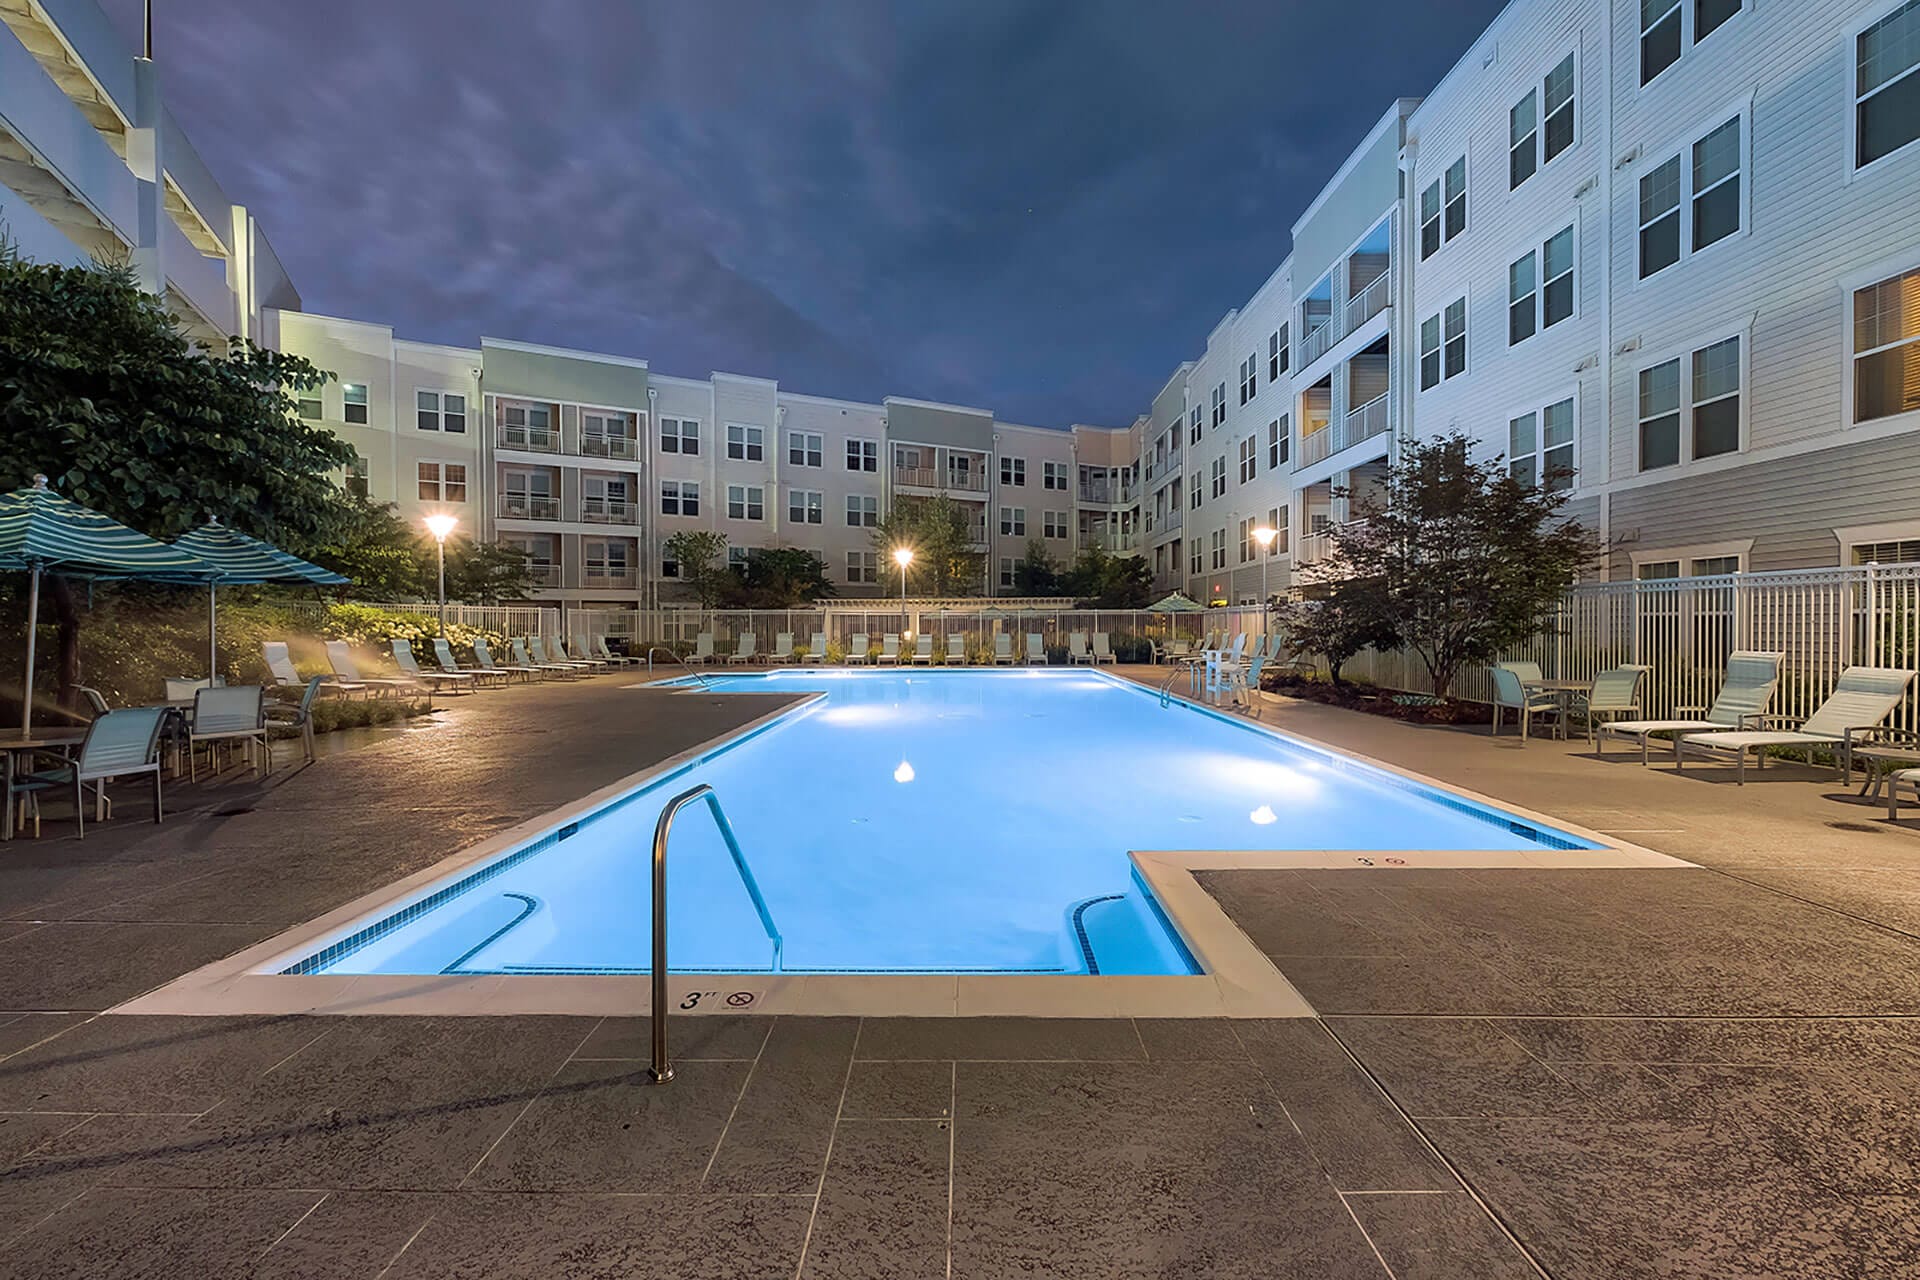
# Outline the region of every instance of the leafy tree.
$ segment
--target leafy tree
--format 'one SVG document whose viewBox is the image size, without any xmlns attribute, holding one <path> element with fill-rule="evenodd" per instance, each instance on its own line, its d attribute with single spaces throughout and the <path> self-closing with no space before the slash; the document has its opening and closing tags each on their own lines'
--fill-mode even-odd
<svg viewBox="0 0 1920 1280">
<path fill-rule="evenodd" d="M 401 519 L 391 506 L 351 497 L 344 499 L 345 519 L 341 536 L 315 554 L 314 560 L 353 580 L 339 591 L 365 601 L 429 600 L 437 597 L 437 558 L 433 539 L 420 527 Z M 524 552 L 504 544 L 480 542 L 457 533 L 448 540 L 446 551 L 446 587 L 448 600 L 470 603 L 489 603 L 526 597 L 532 590 L 531 563 Z"/>
<path fill-rule="evenodd" d="M 486 542 L 456 536 L 447 543 L 446 567 L 448 599 L 466 603 L 487 604 L 527 598 L 534 588 L 531 578 L 531 560 L 525 552 L 504 543 Z M 422 568 L 432 572 L 430 544 L 422 540 L 422 553 L 427 559 Z"/>
<path fill-rule="evenodd" d="M 1498 456 L 1476 461 L 1466 436 L 1455 434 L 1427 441 L 1406 441 L 1388 473 L 1383 499 L 1369 494 L 1358 501 L 1353 522 L 1332 529 L 1332 556 L 1319 570 L 1320 581 L 1346 576 L 1383 629 L 1376 642 L 1410 647 L 1425 664 L 1436 694 L 1445 697 L 1464 664 L 1493 661 L 1504 648 L 1536 635 L 1548 624 L 1566 589 L 1602 549 L 1596 536 L 1562 514 L 1568 494 L 1516 481 Z"/>
<path fill-rule="evenodd" d="M 892 552 L 901 546 L 913 549 L 915 557 L 909 567 L 909 580 L 922 594 L 939 597 L 973 595 L 981 591 L 984 555 L 969 548 L 973 537 L 967 508 L 943 495 L 930 499 L 898 499 L 873 532 L 872 540 L 884 567 L 892 563 Z"/>
<path fill-rule="evenodd" d="M 794 548 L 776 548 L 751 551 L 743 571 L 738 569 L 731 575 L 735 580 L 725 595 L 726 604 L 737 607 L 778 609 L 798 607 L 837 593 L 837 588 L 827 575 L 827 565 L 811 551 Z"/>
<path fill-rule="evenodd" d="M 42 472 L 63 494 L 153 537 L 171 539 L 211 518 L 304 555 L 336 537 L 342 521 L 341 493 L 333 475 L 354 456 L 348 444 L 297 416 L 294 393 L 322 386 L 330 377 L 307 361 L 232 338 L 220 353 L 191 342 L 161 299 L 142 291 L 126 264 L 76 266 L 30 263 L 0 240 L 0 487 L 20 487 Z M 57 667 L 63 692 L 79 682 L 79 615 L 67 580 L 51 576 L 47 593 L 59 628 Z"/>
<path fill-rule="evenodd" d="M 1023 596 L 1039 597 L 1054 595 L 1060 588 L 1060 569 L 1042 540 L 1035 538 L 1028 541 L 1022 558 L 1015 563 L 1014 581 L 1016 593 Z"/>
<path fill-rule="evenodd" d="M 713 609 L 733 583 L 733 576 L 723 562 L 729 542 L 725 534 L 704 530 L 684 530 L 668 537 L 663 548 L 665 558 L 678 563 L 680 580 L 693 592 L 703 608 Z"/>
<path fill-rule="evenodd" d="M 1153 600 L 1153 577 L 1150 565 L 1140 556 L 1116 557 L 1097 544 L 1083 549 L 1060 583 L 1064 592 L 1075 597 L 1082 607 L 1106 609 L 1133 609 L 1146 607 Z"/>
<path fill-rule="evenodd" d="M 1285 629 L 1290 646 L 1297 653 L 1319 654 L 1327 660 L 1332 683 L 1342 686 L 1342 669 L 1345 662 L 1369 646 L 1393 648 L 1398 642 L 1391 626 L 1379 611 L 1384 597 L 1371 581 L 1348 577 L 1336 577 L 1309 585 L 1310 595 L 1278 601 L 1273 610 L 1274 620 Z"/>
</svg>

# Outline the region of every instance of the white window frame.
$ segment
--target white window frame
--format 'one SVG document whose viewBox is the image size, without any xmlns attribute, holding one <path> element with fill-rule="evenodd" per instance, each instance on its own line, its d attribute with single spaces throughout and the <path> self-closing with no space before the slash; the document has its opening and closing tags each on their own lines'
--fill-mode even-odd
<svg viewBox="0 0 1920 1280">
<path fill-rule="evenodd" d="M 1000 508 L 1000 533 L 1004 536 L 1026 537 L 1026 509 L 1022 507 L 1007 507 Z"/>
<path fill-rule="evenodd" d="M 753 522 L 765 519 L 765 490 L 763 486 L 739 484 L 728 484 L 727 489 L 726 505 L 727 519 Z M 753 514 L 755 506 L 760 508 L 760 515 Z M 734 515 L 737 507 L 742 514 Z"/>
<path fill-rule="evenodd" d="M 1748 94 L 1705 116 L 1711 123 L 1690 127 L 1678 142 L 1656 149 L 1633 167 L 1630 188 L 1633 212 L 1633 286 L 1637 288 L 1662 279 L 1696 258 L 1749 238 L 1753 233 L 1753 193 L 1752 116 L 1753 94 Z M 1693 202 L 1697 194 L 1693 188 L 1693 146 L 1737 116 L 1740 121 L 1740 165 L 1737 176 L 1741 184 L 1739 205 L 1740 225 L 1736 231 L 1698 249 L 1693 244 Z M 1680 165 L 1680 253 L 1674 262 L 1650 275 L 1641 275 L 1641 234 L 1646 226 L 1639 221 L 1640 182 L 1676 156 Z"/>
<path fill-rule="evenodd" d="M 1920 251 L 1910 250 L 1897 259 L 1887 260 L 1842 282 L 1843 309 L 1842 430 L 1882 430 L 1909 425 L 1920 415 L 1920 410 L 1904 412 L 1864 421 L 1857 420 L 1856 364 L 1862 353 L 1856 349 L 1856 295 L 1858 291 L 1920 269 Z"/>
<path fill-rule="evenodd" d="M 790 524 L 803 525 L 822 525 L 824 521 L 824 495 L 822 491 L 789 488 L 788 493 L 788 516 Z"/>
<path fill-rule="evenodd" d="M 1003 455 L 999 458 L 1000 485 L 1010 487 L 1026 487 L 1026 458 Z"/>
<path fill-rule="evenodd" d="M 1643 43 L 1647 28 L 1639 28 L 1636 11 L 1634 78 L 1639 89 L 1649 89 L 1668 73 L 1685 62 L 1688 53 L 1704 40 L 1721 31 L 1752 9 L 1753 0 L 1741 0 L 1739 9 L 1706 36 L 1696 36 L 1698 0 L 1677 0 L 1680 11 L 1680 45 L 1678 54 L 1673 61 L 1650 78 L 1644 77 L 1644 54 Z"/>
<path fill-rule="evenodd" d="M 846 554 L 846 580 L 848 584 L 857 585 L 877 584 L 878 580 L 878 553 L 873 551 L 849 550 Z"/>
<path fill-rule="evenodd" d="M 1535 239 L 1516 257 L 1509 259 L 1503 316 L 1506 346 L 1510 349 L 1544 334 L 1549 327 L 1545 315 L 1545 298 L 1549 279 L 1546 274 L 1546 246 L 1554 239 L 1570 230 L 1572 242 L 1568 274 L 1572 277 L 1573 309 L 1569 314 L 1552 323 L 1556 325 L 1578 319 L 1581 314 L 1580 291 L 1580 260 L 1582 249 L 1579 218 L 1575 218 L 1572 222 Z M 1531 254 L 1534 261 L 1534 286 L 1532 292 L 1533 331 L 1516 341 L 1512 335 L 1512 312 L 1516 301 L 1512 296 L 1512 267 Z M 1443 307 L 1443 367 L 1444 371 L 1444 311 Z"/>
<path fill-rule="evenodd" d="M 370 425 L 370 388 L 369 384 L 341 383 L 342 407 L 341 421 L 353 425 Z M 351 401 L 346 393 L 356 389 L 360 392 L 361 398 L 358 402 Z M 356 408 L 361 410 L 362 416 L 357 420 L 352 417 L 349 410 Z"/>
<path fill-rule="evenodd" d="M 1238 484 L 1244 485 L 1253 481 L 1258 476 L 1259 454 L 1259 438 L 1257 434 L 1247 436 L 1238 443 Z"/>
<path fill-rule="evenodd" d="M 663 456 L 669 454 L 677 456 L 700 456 L 700 419 L 675 415 L 661 415 L 658 419 L 658 449 Z M 677 446 L 672 449 L 665 448 L 665 442 L 670 433 Z M 693 445 L 692 449 L 686 448 L 689 443 Z"/>
<path fill-rule="evenodd" d="M 1920 541 L 1920 520 L 1905 520 L 1862 526 L 1837 527 L 1833 530 L 1839 549 L 1839 565 L 1853 566 L 1853 551 L 1859 546 L 1890 542 Z"/>
<path fill-rule="evenodd" d="M 725 458 L 733 461 L 765 462 L 765 428 L 752 424 L 729 422 L 725 424 Z M 739 432 L 739 440 L 735 439 L 735 432 Z M 741 451 L 735 454 L 736 447 Z"/>
<path fill-rule="evenodd" d="M 1276 472 L 1290 462 L 1291 427 L 1290 414 L 1283 413 L 1269 423 L 1267 429 L 1268 470 Z"/>
<path fill-rule="evenodd" d="M 1270 384 L 1278 382 L 1281 375 L 1290 373 L 1291 360 L 1289 322 L 1282 322 L 1277 329 L 1270 333 L 1268 363 Z"/>
<path fill-rule="evenodd" d="M 419 494 L 419 485 L 426 482 L 420 468 L 431 466 L 436 468 L 435 479 L 436 494 L 432 497 L 418 496 L 415 501 L 464 505 L 470 501 L 473 467 L 466 460 L 434 459 L 416 459 L 416 476 L 415 493 Z M 457 482 L 461 490 L 461 496 L 457 498 L 448 496 L 448 488 L 453 483 L 446 474 L 449 467 L 459 467 L 462 471 L 462 479 Z"/>
<path fill-rule="evenodd" d="M 1717 330 L 1705 336 L 1666 349 L 1656 357 L 1645 358 L 1633 367 L 1631 385 L 1631 427 L 1635 478 L 1658 475 L 1669 477 L 1692 470 L 1736 463 L 1749 453 L 1753 391 L 1751 373 L 1753 344 L 1750 326 L 1733 331 Z M 1719 343 L 1736 337 L 1740 342 L 1740 382 L 1739 445 L 1735 450 L 1702 458 L 1693 457 L 1694 432 L 1692 388 L 1693 356 Z M 1643 466 L 1639 393 L 1641 374 L 1678 358 L 1681 364 L 1679 443 L 1679 455 L 1677 463 L 1649 470 Z M 1576 441 L 1579 433 L 1579 408 L 1576 402 Z"/>
<path fill-rule="evenodd" d="M 1043 537 L 1064 540 L 1070 536 L 1070 524 L 1067 511 L 1047 510 L 1043 512 Z"/>
<path fill-rule="evenodd" d="M 325 412 L 323 389 L 316 388 L 308 391 L 296 391 L 294 395 L 296 402 L 296 415 L 303 420 L 316 421 L 324 418 Z M 312 407 L 312 413 L 307 412 L 308 405 Z"/>
<path fill-rule="evenodd" d="M 1196 402 L 1190 407 L 1189 422 L 1189 445 L 1197 445 L 1202 438 L 1204 427 L 1205 406 Z"/>
<path fill-rule="evenodd" d="M 415 387 L 415 430 L 465 435 L 468 430 L 470 397 L 464 392 L 425 387 Z M 454 416 L 446 407 L 447 397 L 458 398 L 463 406 L 457 414 L 461 424 L 457 429 L 448 427 L 446 423 L 449 417 Z M 431 413 L 435 420 L 435 425 L 429 427 L 422 424 L 421 415 Z M 431 396 L 434 400 L 434 407 L 430 410 L 420 404 L 422 396 Z"/>
<path fill-rule="evenodd" d="M 1535 459 L 1536 488 L 1545 469 L 1544 454 L 1545 412 L 1548 407 L 1572 400 L 1572 437 L 1569 443 L 1572 477 L 1569 489 L 1558 491 L 1575 495 L 1581 491 L 1583 483 L 1583 469 L 1579 466 L 1582 435 L 1581 395 L 1577 385 L 1563 387 L 1559 393 L 1536 397 L 1511 409 L 1504 417 L 1505 426 L 1502 442 L 1502 451 L 1510 475 L 1514 457 L 1511 445 L 1511 425 L 1513 421 L 1530 413 L 1535 416 L 1534 450 L 1530 456 Z M 1636 442 L 1638 438 L 1637 399 L 1637 374 L 1635 387 L 1636 403 Z"/>
<path fill-rule="evenodd" d="M 1224 496 L 1227 488 L 1227 460 L 1224 454 L 1210 460 L 1208 497 L 1216 499 Z"/>
<path fill-rule="evenodd" d="M 1222 381 L 1215 385 L 1210 394 L 1210 406 L 1209 429 L 1216 429 L 1224 423 L 1227 417 L 1226 396 L 1226 383 Z"/>
<path fill-rule="evenodd" d="M 1629 552 L 1629 560 L 1634 580 L 1639 580 L 1639 570 L 1644 565 L 1678 562 L 1682 578 L 1692 576 L 1691 570 L 1695 562 L 1701 560 L 1733 557 L 1738 559 L 1741 573 L 1748 570 L 1754 539 L 1746 538 L 1677 546 L 1633 550 Z"/>
<path fill-rule="evenodd" d="M 1873 172 L 1902 156 L 1911 158 L 1916 142 L 1910 142 L 1863 166 L 1857 165 L 1859 150 L 1858 122 L 1861 99 L 1858 90 L 1858 41 L 1865 32 L 1903 6 L 1905 0 L 1889 0 L 1853 24 L 1846 34 L 1844 61 L 1847 68 L 1848 104 L 1846 126 L 1846 152 L 1845 175 L 1847 182 L 1858 176 Z M 1875 92 L 1882 92 L 1907 76 L 1920 75 L 1919 66 L 1894 81 L 1890 81 Z"/>
<path fill-rule="evenodd" d="M 1069 470 L 1067 462 L 1043 461 L 1043 489 L 1065 492 L 1069 489 Z"/>
<path fill-rule="evenodd" d="M 1243 407 L 1257 396 L 1258 382 L 1258 353 L 1248 356 L 1241 366 L 1240 373 L 1239 404 Z"/>
<path fill-rule="evenodd" d="M 790 429 L 787 434 L 787 461 L 790 466 L 820 469 L 824 467 L 824 433 Z"/>
<path fill-rule="evenodd" d="M 1528 82 L 1518 92 L 1507 96 L 1509 135 L 1502 149 L 1509 162 L 1506 168 L 1509 180 L 1508 195 L 1512 196 L 1555 161 L 1579 149 L 1587 113 L 1579 104 L 1584 80 L 1582 51 L 1577 45 L 1557 51 L 1550 61 L 1542 60 Z M 1573 132 L 1568 144 L 1551 159 L 1545 156 L 1547 118 L 1546 95 L 1546 78 L 1570 57 L 1572 61 L 1572 89 L 1569 101 L 1574 111 Z M 1517 149 L 1511 138 L 1511 113 L 1530 92 L 1533 96 L 1535 105 L 1532 146 L 1534 166 L 1530 173 L 1517 184 L 1512 181 L 1512 154 Z"/>
</svg>

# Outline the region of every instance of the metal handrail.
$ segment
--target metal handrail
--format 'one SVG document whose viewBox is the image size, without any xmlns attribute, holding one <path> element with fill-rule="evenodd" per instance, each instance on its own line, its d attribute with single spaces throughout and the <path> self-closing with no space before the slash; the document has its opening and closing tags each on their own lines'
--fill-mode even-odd
<svg viewBox="0 0 1920 1280">
<path fill-rule="evenodd" d="M 649 646 L 645 655 L 649 676 L 653 670 L 653 654 L 658 651 L 666 654 L 685 669 L 691 675 L 698 680 L 702 688 L 711 691 L 712 687 L 707 678 L 706 674 L 689 664 L 673 649 L 662 646 Z"/>
<path fill-rule="evenodd" d="M 652 863 L 651 1020 L 652 1058 L 650 1074 L 654 1082 L 664 1084 L 673 1079 L 667 1048 L 668 967 L 666 915 L 666 860 L 671 824 L 681 808 L 704 797 L 773 947 L 772 970 L 779 973 L 783 967 L 783 938 L 772 919 L 770 911 L 713 787 L 702 783 L 669 799 L 658 818 L 654 835 Z"/>
</svg>

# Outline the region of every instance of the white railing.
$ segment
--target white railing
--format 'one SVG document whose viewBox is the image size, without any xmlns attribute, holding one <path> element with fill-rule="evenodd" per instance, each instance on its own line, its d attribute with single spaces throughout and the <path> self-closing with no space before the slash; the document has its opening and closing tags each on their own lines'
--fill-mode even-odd
<svg viewBox="0 0 1920 1280">
<path fill-rule="evenodd" d="M 1345 334 L 1351 334 L 1367 321 L 1387 307 L 1389 300 L 1389 272 L 1384 271 L 1347 302 L 1345 314 Z"/>
<path fill-rule="evenodd" d="M 499 444 L 504 448 L 535 452 L 557 453 L 560 448 L 560 432 L 554 427 L 533 427 L 521 425 L 504 424 L 500 427 Z"/>
<path fill-rule="evenodd" d="M 503 493 L 499 513 L 502 518 L 533 520 L 558 520 L 560 515 L 558 499 L 552 497 L 514 493 Z"/>
<path fill-rule="evenodd" d="M 931 489 L 939 488 L 939 471 L 933 467 L 910 467 L 896 466 L 893 470 L 893 481 L 895 485 Z"/>
<path fill-rule="evenodd" d="M 1327 316 L 1320 325 L 1309 332 L 1302 338 L 1299 365 L 1304 368 L 1314 362 L 1330 348 L 1337 336 L 1331 317 Z"/>
<path fill-rule="evenodd" d="M 584 434 L 580 443 L 580 453 L 584 456 L 621 460 L 633 460 L 636 456 L 636 443 L 634 437 L 614 435 Z"/>
<path fill-rule="evenodd" d="M 637 571 L 631 568 L 616 568 L 588 563 L 585 567 L 583 585 L 588 588 L 598 587 L 632 589 L 637 585 Z"/>
<path fill-rule="evenodd" d="M 1344 449 L 1388 430 L 1389 422 L 1388 414 L 1389 400 L 1388 393 L 1383 392 L 1372 400 L 1348 413 L 1345 420 L 1343 435 L 1337 448 Z"/>
<path fill-rule="evenodd" d="M 589 495 L 582 498 L 582 517 L 584 522 L 626 524 L 637 524 L 637 505 L 630 500 L 593 496 Z"/>
<path fill-rule="evenodd" d="M 1294 469 L 1299 470 L 1325 459 L 1336 451 L 1333 444 L 1336 433 L 1331 423 L 1321 425 L 1319 430 L 1309 431 L 1303 429 Z"/>
<path fill-rule="evenodd" d="M 534 564 L 529 567 L 528 578 L 531 585 L 541 588 L 557 588 L 561 586 L 561 570 L 558 564 Z"/>
</svg>

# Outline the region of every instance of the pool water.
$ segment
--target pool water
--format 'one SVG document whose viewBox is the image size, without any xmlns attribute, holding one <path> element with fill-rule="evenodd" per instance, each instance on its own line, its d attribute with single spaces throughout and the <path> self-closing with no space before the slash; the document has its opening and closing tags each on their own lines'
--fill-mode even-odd
<svg viewBox="0 0 1920 1280">
<path fill-rule="evenodd" d="M 632 973 L 647 969 L 652 827 L 668 797 L 703 781 L 715 788 L 781 938 L 780 968 L 805 972 L 1191 973 L 1196 968 L 1128 859 L 1129 850 L 1529 850 L 1589 847 L 1585 841 L 1201 708 L 1086 670 L 789 670 L 708 677 L 713 691 L 818 691 L 825 696 L 583 817 L 416 892 L 269 968 L 292 973 Z M 774 968 L 775 952 L 737 868 L 704 804 L 682 809 L 669 844 L 669 941 L 675 970 L 749 973 Z"/>
</svg>

